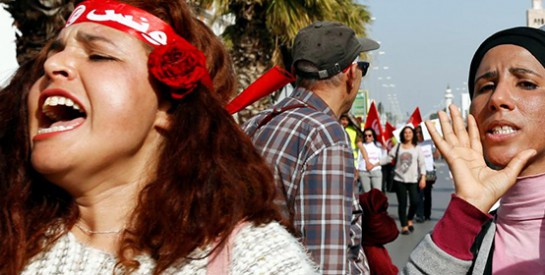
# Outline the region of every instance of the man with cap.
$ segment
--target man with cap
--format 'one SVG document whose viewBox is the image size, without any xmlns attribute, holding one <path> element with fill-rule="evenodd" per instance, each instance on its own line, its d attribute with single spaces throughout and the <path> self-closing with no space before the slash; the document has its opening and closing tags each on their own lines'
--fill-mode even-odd
<svg viewBox="0 0 545 275">
<path fill-rule="evenodd" d="M 257 149 L 270 164 L 273 170 L 278 189 L 278 202 L 286 218 L 291 220 L 295 236 L 299 237 L 321 269 L 322 274 L 368 274 L 369 270 L 361 245 L 361 209 L 355 197 L 357 190 L 354 179 L 354 162 L 351 148 L 345 131 L 338 121 L 340 116 L 349 111 L 369 65 L 359 59 L 361 53 L 379 48 L 379 44 L 371 39 L 357 38 L 353 30 L 342 24 L 333 22 L 316 22 L 298 32 L 292 49 L 293 61 L 293 68 L 297 76 L 296 87 L 292 94 L 270 109 L 262 112 L 248 121 L 243 127 L 252 139 Z"/>
</svg>

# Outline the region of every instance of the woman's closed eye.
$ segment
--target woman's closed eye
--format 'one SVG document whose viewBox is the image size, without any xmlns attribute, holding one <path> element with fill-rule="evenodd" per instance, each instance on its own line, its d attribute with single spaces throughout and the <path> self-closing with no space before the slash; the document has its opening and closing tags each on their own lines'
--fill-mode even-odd
<svg viewBox="0 0 545 275">
<path fill-rule="evenodd" d="M 110 56 L 99 54 L 90 54 L 89 56 L 89 60 L 94 61 L 109 61 L 118 60 L 115 58 Z"/>
</svg>

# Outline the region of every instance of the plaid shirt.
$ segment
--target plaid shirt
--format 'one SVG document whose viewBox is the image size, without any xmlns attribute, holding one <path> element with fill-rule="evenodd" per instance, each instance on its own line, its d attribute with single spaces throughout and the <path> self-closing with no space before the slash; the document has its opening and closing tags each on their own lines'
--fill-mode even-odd
<svg viewBox="0 0 545 275">
<path fill-rule="evenodd" d="M 264 111 L 251 119 L 243 127 L 245 132 L 250 135 L 256 148 L 272 167 L 278 187 L 279 203 L 287 217 L 291 218 L 298 233 L 313 258 L 320 266 L 323 274 L 369 274 L 368 267 L 361 245 L 361 208 L 355 196 L 354 161 L 346 132 L 337 120 L 335 115 L 323 100 L 310 91 L 298 87 L 290 96 L 276 105 L 273 110 Z M 258 125 L 269 113 L 287 106 L 302 105 L 306 105 L 297 108 L 286 110 L 272 117 L 269 122 L 257 129 Z"/>
</svg>

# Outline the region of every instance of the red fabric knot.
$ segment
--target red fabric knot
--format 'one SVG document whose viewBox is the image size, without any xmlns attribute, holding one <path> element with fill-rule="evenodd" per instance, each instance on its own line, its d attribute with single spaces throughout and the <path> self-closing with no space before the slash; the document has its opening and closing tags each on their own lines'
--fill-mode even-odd
<svg viewBox="0 0 545 275">
<path fill-rule="evenodd" d="M 359 195 L 359 201 L 363 211 L 362 228 L 363 233 L 362 240 L 362 245 L 382 245 L 391 242 L 397 238 L 399 234 L 395 220 L 391 217 L 389 215 L 387 211 L 388 205 L 388 198 L 379 190 L 374 188 L 367 192 Z"/>
</svg>

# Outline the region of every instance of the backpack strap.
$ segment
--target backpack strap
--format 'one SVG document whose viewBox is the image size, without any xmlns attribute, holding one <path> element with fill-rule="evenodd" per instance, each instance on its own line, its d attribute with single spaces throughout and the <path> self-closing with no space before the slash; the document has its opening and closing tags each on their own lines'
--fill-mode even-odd
<svg viewBox="0 0 545 275">
<path fill-rule="evenodd" d="M 281 108 L 275 108 L 262 119 L 254 130 L 249 136 L 253 136 L 257 130 L 269 122 L 275 117 L 284 112 L 292 109 L 308 107 L 308 105 L 301 103 L 299 104 L 285 106 Z"/>
<path fill-rule="evenodd" d="M 400 145 L 400 144 L 399 142 L 396 146 L 395 156 L 393 160 L 394 166 L 393 164 L 393 169 L 395 169 L 395 167 L 397 164 L 399 151 Z"/>
<path fill-rule="evenodd" d="M 479 255 L 483 242 L 487 236 L 487 234 L 494 234 L 494 232 L 488 232 L 493 222 L 492 220 L 491 220 L 484 223 L 479 233 L 476 237 L 474 242 L 470 250 L 473 255 L 473 262 L 467 274 L 473 274 L 477 260 L 477 257 L 481 257 L 485 255 Z M 492 244 L 486 259 L 486 263 L 484 266 L 483 275 L 492 275 L 492 263 L 494 247 L 494 243 L 492 238 Z M 495 215 L 497 211 L 493 211 L 489 214 Z M 494 238 L 494 235 L 491 236 Z"/>
</svg>

